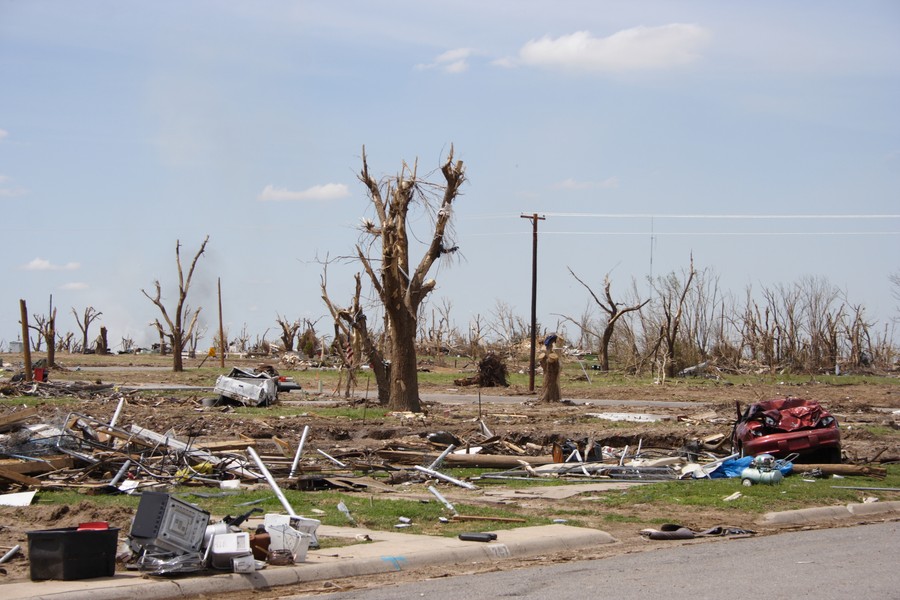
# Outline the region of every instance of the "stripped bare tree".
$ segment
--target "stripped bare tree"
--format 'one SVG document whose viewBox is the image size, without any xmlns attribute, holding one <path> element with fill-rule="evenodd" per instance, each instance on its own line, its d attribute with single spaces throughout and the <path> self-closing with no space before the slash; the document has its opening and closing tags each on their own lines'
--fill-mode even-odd
<svg viewBox="0 0 900 600">
<path fill-rule="evenodd" d="M 684 313 L 686 299 L 696 272 L 691 258 L 689 270 L 681 280 L 674 272 L 666 276 L 660 277 L 652 284 L 657 294 L 657 303 L 659 311 L 657 315 L 658 339 L 655 350 L 658 350 L 661 344 L 663 351 L 662 360 L 658 361 L 661 373 L 667 378 L 673 377 L 678 370 L 678 351 L 679 331 Z"/>
<path fill-rule="evenodd" d="M 493 319 L 488 326 L 494 337 L 505 346 L 505 351 L 510 357 L 514 357 L 523 348 L 522 344 L 530 339 L 530 325 L 526 319 L 515 314 L 512 307 L 501 300 L 497 300 L 491 315 Z M 535 332 L 540 332 L 542 328 L 541 323 L 536 323 Z"/>
<path fill-rule="evenodd" d="M 186 300 L 197 263 L 200 257 L 204 252 L 209 238 L 207 235 L 194 257 L 186 274 L 183 270 L 180 252 L 181 244 L 177 240 L 175 252 L 178 277 L 178 298 L 171 316 L 162 299 L 161 285 L 158 279 L 154 281 L 155 292 L 152 296 L 142 289 L 142 293 L 159 309 L 165 323 L 165 335 L 171 342 L 173 357 L 173 372 L 180 372 L 184 370 L 183 366 L 182 351 L 186 342 L 191 336 L 196 326 L 201 308 L 198 308 L 191 314 L 186 311 Z"/>
<path fill-rule="evenodd" d="M 454 162 L 453 146 L 441 170 L 445 181 L 443 185 L 432 184 L 418 177 L 416 163 L 411 166 L 404 163 L 399 175 L 379 183 L 370 175 L 364 148 L 362 159 L 363 164 L 359 179 L 366 186 L 376 220 L 363 220 L 363 242 L 356 247 L 358 257 L 382 303 L 387 317 L 385 329 L 389 336 L 391 367 L 389 408 L 421 413 L 417 374 L 416 337 L 420 305 L 436 286 L 436 280 L 427 277 L 433 266 L 445 255 L 454 252 L 459 248 L 448 241 L 453 202 L 466 178 L 463 161 Z M 433 219 L 433 231 L 424 253 L 417 265 L 410 261 L 408 219 L 411 208 L 418 202 L 427 210 L 434 209 L 434 196 L 440 196 L 439 205 L 431 215 Z"/>
<path fill-rule="evenodd" d="M 373 363 L 378 363 L 375 372 L 380 402 L 385 405 L 389 399 L 389 381 L 383 359 L 371 340 L 366 325 L 367 320 L 360 303 L 361 289 L 361 278 L 359 273 L 355 274 L 356 287 L 354 296 L 347 308 L 337 307 L 331 300 L 327 291 L 327 264 L 321 277 L 321 296 L 333 319 L 335 334 L 334 338 L 341 363 L 341 378 L 344 370 L 348 372 L 344 397 L 349 397 L 352 389 L 356 382 L 356 373 L 362 358 L 362 354 L 366 354 Z M 340 379 L 337 386 L 340 387 Z"/>
<path fill-rule="evenodd" d="M 48 367 L 55 366 L 56 336 L 55 324 L 56 314 L 56 308 L 52 307 L 49 315 L 33 314 L 34 325 L 29 325 L 29 328 L 35 330 L 38 334 L 38 340 L 43 339 L 47 347 L 47 356 L 46 358 Z M 35 350 L 40 351 L 40 346 Z"/>
<path fill-rule="evenodd" d="M 621 302 L 616 302 L 613 298 L 611 292 L 611 283 L 608 272 L 604 279 L 604 293 L 603 297 L 598 296 L 594 291 L 569 268 L 570 273 L 588 292 L 596 304 L 606 315 L 606 320 L 601 334 L 593 331 L 587 332 L 599 338 L 598 359 L 600 371 L 609 372 L 609 348 L 617 322 L 630 312 L 639 311 L 651 301 L 649 299 L 630 306 L 623 306 Z M 585 333 L 583 326 L 572 318 L 565 318 L 582 329 L 582 334 Z"/>
<path fill-rule="evenodd" d="M 294 349 L 294 344 L 300 327 L 300 323 L 299 319 L 292 322 L 288 321 L 286 317 L 276 314 L 276 321 L 282 332 L 280 338 L 282 342 L 282 348 L 284 352 L 292 352 Z"/>
<path fill-rule="evenodd" d="M 155 331 L 156 331 L 159 338 L 159 352 L 160 356 L 165 356 L 168 352 L 166 341 L 167 335 L 166 329 L 164 327 L 160 322 L 159 319 L 155 319 L 155 320 L 149 323 L 149 326 L 154 327 Z"/>
<path fill-rule="evenodd" d="M 67 332 L 63 335 L 57 336 L 56 347 L 56 351 L 70 353 L 72 352 L 73 343 L 74 341 L 74 332 Z"/>
<path fill-rule="evenodd" d="M 485 334 L 485 326 L 483 322 L 483 318 L 481 314 L 476 314 L 471 318 L 468 330 L 468 337 L 466 341 L 469 349 L 468 351 L 473 360 L 477 360 L 483 356 L 483 346 Z"/>
<path fill-rule="evenodd" d="M 198 322 L 190 336 L 186 339 L 187 343 L 188 353 L 191 358 L 196 358 L 197 354 L 197 349 L 201 339 L 203 339 L 209 329 L 205 324 Z M 191 310 L 189 308 L 185 310 L 186 314 L 190 314 Z"/>
<path fill-rule="evenodd" d="M 91 306 L 87 306 L 80 317 L 73 306 L 72 312 L 76 319 L 76 322 L 82 334 L 81 352 L 88 353 L 90 348 L 88 331 L 89 332 L 90 325 L 102 315 L 102 312 L 97 311 Z"/>
</svg>

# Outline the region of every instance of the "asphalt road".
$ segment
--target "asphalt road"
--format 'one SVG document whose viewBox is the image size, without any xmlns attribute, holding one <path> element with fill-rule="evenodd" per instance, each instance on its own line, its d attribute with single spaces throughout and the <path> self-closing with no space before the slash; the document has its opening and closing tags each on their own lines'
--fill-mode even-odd
<svg viewBox="0 0 900 600">
<path fill-rule="evenodd" d="M 581 600 L 590 599 L 643 600 L 652 599 L 685 600 L 765 600 L 803 598 L 819 600 L 870 599 L 900 599 L 900 521 L 870 525 L 788 533 L 771 536 L 690 544 L 598 560 L 575 562 L 501 572 L 436 579 L 376 589 L 315 596 L 323 600 L 396 600 L 402 598 L 428 598 L 432 600 L 466 600 L 509 597 L 539 600 Z M 301 596 L 285 596 L 282 600 Z"/>
<path fill-rule="evenodd" d="M 581 399 L 570 399 L 573 404 L 592 406 L 623 406 L 646 407 L 693 408 L 704 406 L 702 402 L 672 401 L 640 400 Z M 476 394 L 467 394 L 449 393 L 445 394 L 435 393 L 421 393 L 420 398 L 424 401 L 446 404 L 478 404 L 480 397 Z M 521 404 L 525 402 L 533 402 L 537 401 L 537 396 L 493 396 L 485 394 L 481 396 L 481 402 L 485 404 Z"/>
</svg>

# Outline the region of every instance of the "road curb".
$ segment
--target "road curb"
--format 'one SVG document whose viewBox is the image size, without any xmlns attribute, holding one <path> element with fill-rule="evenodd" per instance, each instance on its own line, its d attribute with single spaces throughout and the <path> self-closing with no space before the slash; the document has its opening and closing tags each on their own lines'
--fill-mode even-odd
<svg viewBox="0 0 900 600">
<path fill-rule="evenodd" d="M 757 523 L 765 525 L 782 526 L 794 526 L 826 521 L 841 520 L 856 517 L 882 517 L 896 514 L 900 515 L 900 501 L 888 501 L 890 502 L 862 503 L 856 503 L 843 506 L 821 507 L 766 513 Z"/>
<path fill-rule="evenodd" d="M 288 567 L 272 567 L 249 574 L 226 573 L 165 579 L 147 578 L 135 572 L 122 573 L 110 578 L 74 581 L 17 582 L 0 586 L 0 595 L 23 600 L 117 600 L 132 597 L 148 600 L 164 600 L 280 587 L 306 582 L 404 571 L 425 566 L 467 563 L 492 562 L 591 547 L 616 542 L 615 538 L 603 531 L 562 525 L 548 525 L 497 531 L 498 541 L 488 543 L 463 541 L 456 538 L 440 538 L 418 535 L 391 535 L 389 539 L 374 543 L 308 552 L 307 562 Z"/>
</svg>

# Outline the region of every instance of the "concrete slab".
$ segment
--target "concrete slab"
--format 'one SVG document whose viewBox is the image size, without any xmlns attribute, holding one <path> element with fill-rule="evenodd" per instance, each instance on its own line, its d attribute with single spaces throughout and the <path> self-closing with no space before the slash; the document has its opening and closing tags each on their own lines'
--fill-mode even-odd
<svg viewBox="0 0 900 600">
<path fill-rule="evenodd" d="M 866 504 L 852 504 L 837 506 L 811 508 L 788 511 L 766 513 L 758 522 L 765 525 L 780 526 L 797 526 L 828 521 L 838 521 L 853 518 L 868 518 L 893 517 L 900 514 L 900 501 L 891 501 Z"/>
</svg>

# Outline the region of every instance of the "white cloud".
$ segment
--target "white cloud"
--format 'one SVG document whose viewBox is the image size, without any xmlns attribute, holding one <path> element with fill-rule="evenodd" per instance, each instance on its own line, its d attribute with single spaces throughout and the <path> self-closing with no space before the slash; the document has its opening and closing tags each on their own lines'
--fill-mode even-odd
<svg viewBox="0 0 900 600">
<path fill-rule="evenodd" d="M 432 63 L 418 64 L 415 68 L 420 70 L 439 69 L 449 73 L 460 73 L 468 70 L 469 65 L 468 60 L 475 52 L 469 48 L 460 48 L 447 51 L 437 56 Z"/>
<path fill-rule="evenodd" d="M 11 198 L 25 195 L 28 191 L 23 188 L 19 187 L 0 187 L 0 198 Z M 10 183 L 12 179 L 8 176 L 0 174 L 0 186 Z"/>
<path fill-rule="evenodd" d="M 5 138 L 9 135 L 7 130 L 1 129 L 0 130 L 0 140 L 2 140 Z"/>
<path fill-rule="evenodd" d="M 70 262 L 63 265 L 55 265 L 46 259 L 36 258 L 28 263 L 20 267 L 22 270 L 37 271 L 75 270 L 80 269 L 80 264 L 76 262 Z"/>
<path fill-rule="evenodd" d="M 611 177 L 601 181 L 577 181 L 571 178 L 561 181 L 555 186 L 560 189 L 576 190 L 599 189 L 613 189 L 618 188 L 619 182 L 617 177 Z"/>
<path fill-rule="evenodd" d="M 699 58 L 699 52 L 709 39 L 710 34 L 705 28 L 690 24 L 670 24 L 657 27 L 642 26 L 620 31 L 606 38 L 593 37 L 589 31 L 580 31 L 553 39 L 547 36 L 527 43 L 519 50 L 519 63 L 529 66 L 589 71 L 613 72 L 670 68 L 687 65 Z"/>
<path fill-rule="evenodd" d="M 350 195 L 348 186 L 344 184 L 327 183 L 327 184 L 314 186 L 302 191 L 292 191 L 285 188 L 277 188 L 270 184 L 266 186 L 257 198 L 258 201 L 329 201 L 347 197 Z"/>
<path fill-rule="evenodd" d="M 85 290 L 89 288 L 88 284 L 81 282 L 71 282 L 61 285 L 60 287 L 61 290 L 70 291 L 78 291 Z"/>
</svg>

